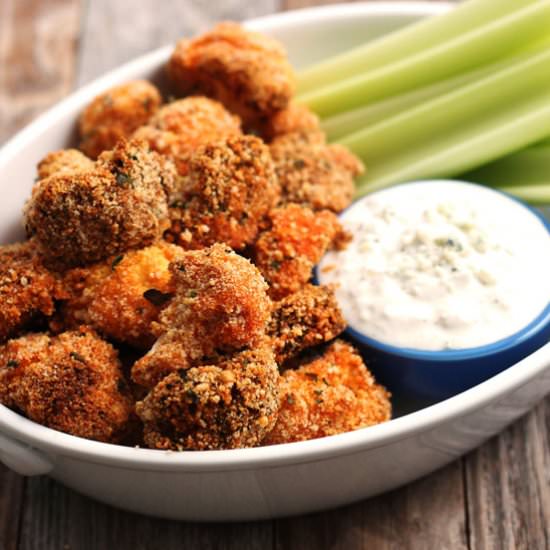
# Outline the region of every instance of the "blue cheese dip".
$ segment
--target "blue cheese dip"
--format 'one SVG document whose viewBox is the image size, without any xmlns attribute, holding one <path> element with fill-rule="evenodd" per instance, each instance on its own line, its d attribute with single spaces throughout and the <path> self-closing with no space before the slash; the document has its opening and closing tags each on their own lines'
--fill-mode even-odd
<svg viewBox="0 0 550 550">
<path fill-rule="evenodd" d="M 550 302 L 550 235 L 543 222 L 526 207 L 505 195 L 477 185 L 450 181 L 432 181 L 399 185 L 364 197 L 343 213 L 341 219 L 343 226 L 353 234 L 353 240 L 344 251 L 327 253 L 318 267 L 318 279 L 323 284 L 335 284 L 337 299 L 350 326 L 366 336 L 390 345 L 425 350 L 463 349 L 489 344 L 516 333 L 535 319 Z"/>
</svg>

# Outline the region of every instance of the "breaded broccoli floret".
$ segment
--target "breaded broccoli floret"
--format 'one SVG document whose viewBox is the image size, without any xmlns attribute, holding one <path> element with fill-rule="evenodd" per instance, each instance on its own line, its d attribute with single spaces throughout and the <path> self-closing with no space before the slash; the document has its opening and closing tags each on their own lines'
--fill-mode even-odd
<svg viewBox="0 0 550 550">
<path fill-rule="evenodd" d="M 61 268 L 90 264 L 130 249 L 146 246 L 159 238 L 166 227 L 168 212 L 164 185 L 166 173 L 156 154 L 149 151 L 139 142 L 120 142 L 117 147 L 100 158 L 95 169 L 89 172 L 57 173 L 43 180 L 35 187 L 25 210 L 27 234 L 35 237 L 41 252 L 51 265 Z"/>
<path fill-rule="evenodd" d="M 172 221 L 171 229 L 166 233 L 165 238 L 185 248 L 201 248 L 219 242 L 224 243 L 238 250 L 254 241 L 258 233 L 260 223 L 279 198 L 279 187 L 268 148 L 260 139 L 253 136 L 238 136 L 211 143 L 200 148 L 191 159 L 190 164 L 188 192 L 189 198 L 180 207 L 171 209 L 170 214 Z"/>
<path fill-rule="evenodd" d="M 23 413 L 30 419 L 45 426 L 74 435 L 99 441 L 116 443 L 124 436 L 132 409 L 132 403 L 126 383 L 123 378 L 116 351 L 89 329 L 82 328 L 77 331 L 67 332 L 54 337 L 43 334 L 31 334 L 9 342 L 0 348 L 0 402 Z"/>
<path fill-rule="evenodd" d="M 79 121 L 79 129 L 81 138 L 80 149 L 88 156 L 95 159 L 101 152 L 112 149 L 122 138 L 129 138 L 136 129 L 145 124 L 156 111 L 162 102 L 161 96 L 157 88 L 148 81 L 136 80 L 110 89 L 96 97 L 84 110 Z"/>
<path fill-rule="evenodd" d="M 273 427 L 277 418 L 278 402 L 278 370 L 270 348 L 264 345 L 256 349 L 241 352 L 214 365 L 197 367 L 172 373 L 161 381 L 135 409 L 144 424 L 144 440 L 147 446 L 158 449 L 185 450 L 227 449 L 257 446 Z"/>
<path fill-rule="evenodd" d="M 308 440 L 350 431 L 388 421 L 391 416 L 390 394 L 382 386 L 378 385 L 354 348 L 346 342 L 338 340 L 331 345 L 321 356 L 295 370 L 286 370 L 280 378 L 280 408 L 277 422 L 274 428 L 266 437 L 263 444 L 277 444 Z"/>
<path fill-rule="evenodd" d="M 337 336 L 347 327 L 331 287 L 308 285 L 297 292 L 274 304 L 272 316 L 268 325 L 267 334 L 272 337 L 274 351 L 277 362 L 281 365 L 305 349 L 330 341 Z"/>
<path fill-rule="evenodd" d="M 291 101 L 286 108 L 276 112 L 270 117 L 265 122 L 262 129 L 262 137 L 269 142 L 276 138 L 284 135 L 297 133 L 304 135 L 312 134 L 314 140 L 316 136 L 320 143 L 324 143 L 324 135 L 321 129 L 319 117 L 305 106 L 295 102 Z"/>
<path fill-rule="evenodd" d="M 105 336 L 138 348 L 146 348 L 151 346 L 155 339 L 152 333 L 151 324 L 156 321 L 162 308 L 167 302 L 174 290 L 168 265 L 183 253 L 180 248 L 161 241 L 144 249 L 126 252 L 89 267 L 71 269 L 65 275 L 63 281 L 65 290 L 68 296 L 60 308 L 60 318 L 55 322 L 63 327 L 73 327 L 83 324 L 89 325 Z"/>
<path fill-rule="evenodd" d="M 160 315 L 160 320 L 154 329 L 159 338 L 151 350 L 132 367 L 132 377 L 136 383 L 150 388 L 170 372 L 202 364 L 211 364 L 219 354 L 225 354 L 256 346 L 263 340 L 267 323 L 271 312 L 271 302 L 266 294 L 267 286 L 256 267 L 247 260 L 220 243 L 209 248 L 184 253 L 181 258 L 169 265 L 176 294 Z"/>
<path fill-rule="evenodd" d="M 328 145 L 323 142 L 322 134 L 314 133 L 293 133 L 283 135 L 274 139 L 270 147 L 271 154 L 274 161 L 282 192 L 282 201 L 298 203 L 309 206 L 315 210 L 328 209 L 338 213 L 351 203 L 355 189 L 353 179 L 364 171 L 361 161 L 343 146 L 336 144 Z"/>
<path fill-rule="evenodd" d="M 269 294 L 272 299 L 278 300 L 297 291 L 311 279 L 313 267 L 330 248 L 340 248 L 348 242 L 349 236 L 343 229 L 335 215 L 329 210 L 314 212 L 310 209 L 296 204 L 290 204 L 274 209 L 268 215 L 269 227 L 261 233 L 253 248 L 253 260 L 270 286 Z"/>
<path fill-rule="evenodd" d="M 40 162 L 37 168 L 39 180 L 45 179 L 51 175 L 61 173 L 84 172 L 89 171 L 94 169 L 94 162 L 78 150 L 74 149 L 64 149 L 47 154 Z"/>
<path fill-rule="evenodd" d="M 138 129 L 134 134 L 135 138 L 145 140 L 152 149 L 172 160 L 181 176 L 185 176 L 188 171 L 189 159 L 199 146 L 231 136 L 241 134 L 240 119 L 227 111 L 221 103 L 205 97 L 195 96 L 175 101 L 164 106 L 149 120 L 148 124 Z"/>
<path fill-rule="evenodd" d="M 294 92 L 295 85 L 293 70 L 287 59 L 285 50 L 279 43 L 268 37 L 248 31 L 236 23 L 226 22 L 217 25 L 211 30 L 191 40 L 184 39 L 177 44 L 168 65 L 168 74 L 179 91 L 185 94 L 199 93 L 215 98 L 241 117 L 246 126 L 255 126 L 261 120 L 286 107 Z"/>
<path fill-rule="evenodd" d="M 29 241 L 10 245 L 0 246 L 0 343 L 13 336 L 25 329 L 37 318 L 53 315 L 55 308 L 54 299 L 56 294 L 57 284 L 56 277 L 45 268 L 39 255 L 34 242 Z"/>
</svg>

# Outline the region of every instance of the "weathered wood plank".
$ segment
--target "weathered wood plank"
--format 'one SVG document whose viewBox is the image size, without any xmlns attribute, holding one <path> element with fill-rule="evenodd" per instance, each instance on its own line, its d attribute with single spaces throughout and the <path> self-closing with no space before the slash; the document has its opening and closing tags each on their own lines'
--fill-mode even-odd
<svg viewBox="0 0 550 550">
<path fill-rule="evenodd" d="M 5 550 L 15 550 L 17 546 L 22 503 L 24 486 L 24 480 L 0 464 L 0 549 Z"/>
<path fill-rule="evenodd" d="M 177 0 L 165 0 L 160 7 L 158 0 L 140 0 L 139 4 L 129 1 L 94 0 L 88 4 L 88 11 L 84 22 L 81 57 L 77 84 L 81 85 L 128 60 L 167 44 L 172 43 L 184 36 L 189 36 L 206 29 L 214 23 L 221 20 L 240 20 L 263 15 L 277 11 L 279 7 L 279 0 L 257 0 L 251 3 L 244 0 L 233 0 L 226 2 L 193 2 Z"/>
<path fill-rule="evenodd" d="M 147 550 L 154 548 L 176 549 L 181 548 L 212 550 L 222 549 L 233 550 L 249 550 L 271 548 L 273 539 L 271 522 L 233 524 L 195 524 L 154 519 L 128 513 L 108 507 L 81 496 L 46 478 L 32 479 L 27 496 L 27 505 L 21 527 L 20 550 L 34 550 L 38 548 L 46 550 L 71 549 L 77 550 L 118 549 Z"/>
<path fill-rule="evenodd" d="M 333 550 L 361 549 L 392 550 L 458 550 L 468 548 L 464 509 L 464 501 L 461 463 L 457 461 L 443 470 L 401 489 L 382 496 L 336 510 L 310 516 L 277 521 L 276 540 L 276 549 L 281 550 L 329 548 Z"/>
<path fill-rule="evenodd" d="M 1 0 L 0 8 L 0 141 L 4 140 L 37 114 L 68 93 L 72 86 L 74 74 L 74 60 L 78 26 L 79 8 L 79 0 Z"/>
<path fill-rule="evenodd" d="M 472 548 L 487 550 L 516 549 L 537 549 L 550 548 L 550 399 L 546 399 L 536 409 L 503 433 L 466 457 L 466 476 Z"/>
</svg>

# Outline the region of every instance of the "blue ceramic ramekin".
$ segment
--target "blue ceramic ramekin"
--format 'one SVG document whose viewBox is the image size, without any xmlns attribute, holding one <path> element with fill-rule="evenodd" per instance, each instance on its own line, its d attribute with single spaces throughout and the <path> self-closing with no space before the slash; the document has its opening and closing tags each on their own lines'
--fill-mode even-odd
<svg viewBox="0 0 550 550">
<path fill-rule="evenodd" d="M 415 399 L 434 401 L 451 397 L 484 381 L 516 363 L 539 348 L 550 340 L 550 302 L 541 313 L 525 327 L 512 335 L 486 345 L 470 348 L 432 351 L 395 346 L 381 342 L 366 335 L 350 326 L 346 330 L 347 336 L 357 347 L 379 382 L 383 383 L 393 393 Z M 550 235 L 550 222 L 537 211 L 521 201 L 505 193 L 496 191 L 518 202 L 540 220 Z M 314 269 L 314 283 L 319 284 L 317 268 Z"/>
</svg>

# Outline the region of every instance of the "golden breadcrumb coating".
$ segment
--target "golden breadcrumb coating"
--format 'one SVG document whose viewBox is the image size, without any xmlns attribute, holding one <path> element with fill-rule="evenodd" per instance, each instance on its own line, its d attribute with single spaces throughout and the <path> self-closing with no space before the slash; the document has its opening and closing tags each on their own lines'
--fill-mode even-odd
<svg viewBox="0 0 550 550">
<path fill-rule="evenodd" d="M 67 332 L 53 338 L 45 334 L 31 334 L 9 342 L 0 348 L 0 402 L 23 413 L 30 419 L 45 426 L 74 435 L 99 441 L 116 443 L 124 436 L 132 409 L 132 402 L 114 347 L 101 340 L 91 329 L 81 328 L 80 330 Z"/>
<path fill-rule="evenodd" d="M 164 168 L 156 160 L 156 154 L 149 152 L 142 144 L 134 142 L 120 142 L 114 150 L 98 161 L 98 165 L 92 172 L 56 173 L 42 181 L 34 189 L 25 210 L 26 225 L 28 236 L 34 235 L 42 253 L 50 265 L 61 268 L 90 264 L 130 249 L 146 246 L 161 237 L 167 220 L 167 201 L 163 185 Z"/>
<path fill-rule="evenodd" d="M 307 107 L 298 103 L 291 101 L 286 108 L 276 112 L 270 117 L 266 121 L 261 131 L 263 138 L 269 142 L 277 137 L 288 134 L 312 134 L 317 135 L 320 142 L 324 142 L 324 135 L 321 129 L 319 117 Z"/>
<path fill-rule="evenodd" d="M 226 22 L 217 25 L 211 30 L 191 40 L 184 39 L 177 44 L 168 65 L 168 74 L 180 92 L 185 94 L 199 93 L 215 98 L 241 117 L 246 126 L 255 126 L 261 120 L 286 107 L 295 90 L 295 80 L 293 71 L 282 45 L 268 37 L 248 31 L 236 23 Z"/>
<path fill-rule="evenodd" d="M 353 179 L 364 171 L 361 161 L 343 146 L 335 144 L 329 146 L 320 140 L 321 134 L 312 133 L 308 134 L 293 133 L 280 136 L 273 140 L 270 149 L 281 187 L 283 202 L 293 202 L 307 205 L 316 210 L 329 209 L 338 213 L 351 203 L 355 189 Z"/>
<path fill-rule="evenodd" d="M 252 348 L 262 341 L 271 312 L 271 302 L 267 296 L 267 286 L 256 267 L 224 245 L 216 244 L 209 248 L 184 253 L 181 258 L 170 265 L 176 294 L 161 313 L 159 323 L 153 326 L 159 338 L 151 350 L 132 367 L 132 378 L 136 383 L 150 388 L 170 372 L 210 362 L 220 353 L 229 353 L 248 347 Z"/>
<path fill-rule="evenodd" d="M 291 203 L 283 207 L 273 209 L 268 216 L 271 226 L 261 233 L 253 247 L 253 260 L 270 286 L 269 294 L 272 299 L 278 300 L 297 291 L 311 279 L 313 267 L 329 248 L 342 248 L 348 242 L 350 237 L 343 229 L 335 215 L 327 210 L 315 212 L 306 207 Z"/>
<path fill-rule="evenodd" d="M 94 162 L 89 158 L 79 151 L 75 149 L 65 149 L 53 152 L 45 156 L 39 163 L 37 168 L 39 180 L 45 179 L 54 174 L 61 173 L 84 172 L 89 171 L 94 169 Z"/>
<path fill-rule="evenodd" d="M 144 442 L 150 448 L 176 450 L 204 450 L 240 448 L 257 446 L 273 427 L 277 418 L 279 373 L 270 348 L 264 345 L 256 349 L 240 352 L 214 365 L 202 366 L 172 373 L 165 378 L 136 406 L 136 410 L 144 425 Z"/>
<path fill-rule="evenodd" d="M 166 304 L 174 290 L 169 269 L 169 263 L 179 258 L 183 252 L 179 247 L 161 241 L 144 249 L 126 252 L 89 267 L 72 269 L 66 272 L 63 281 L 68 298 L 62 302 L 60 309 L 60 319 L 56 319 L 56 324 L 65 327 L 73 327 L 83 324 L 89 325 L 106 337 L 140 348 L 149 348 L 155 341 L 150 324 L 157 320 L 162 307 Z"/>
<path fill-rule="evenodd" d="M 280 409 L 276 425 L 263 442 L 268 445 L 308 440 L 350 431 L 388 421 L 391 417 L 390 395 L 383 386 L 378 385 L 354 348 L 346 342 L 338 340 L 331 345 L 321 356 L 296 370 L 286 370 L 280 378 Z"/>
<path fill-rule="evenodd" d="M 268 148 L 259 138 L 249 135 L 232 137 L 202 146 L 190 160 L 188 198 L 182 205 L 170 209 L 171 229 L 165 234 L 165 238 L 185 248 L 202 248 L 218 242 L 224 243 L 238 250 L 253 242 L 257 236 L 260 224 L 267 213 L 278 201 L 280 190 Z"/>
<path fill-rule="evenodd" d="M 268 325 L 267 334 L 272 338 L 274 351 L 277 362 L 281 365 L 287 360 L 294 357 L 303 350 L 329 341 L 336 337 L 346 328 L 346 324 L 337 302 L 332 287 L 307 285 L 299 291 L 274 304 L 272 316 Z"/>
<path fill-rule="evenodd" d="M 175 101 L 164 106 L 151 118 L 146 126 L 141 127 L 134 133 L 134 137 L 145 140 L 153 150 L 171 159 L 175 164 L 180 176 L 185 176 L 188 172 L 189 159 L 198 147 L 207 143 L 219 140 L 225 137 L 241 134 L 241 123 L 239 117 L 228 112 L 221 103 L 205 97 L 195 96 Z"/>
<path fill-rule="evenodd" d="M 96 97 L 84 110 L 79 121 L 79 128 L 81 140 L 80 149 L 88 156 L 95 159 L 101 152 L 112 149 L 122 138 L 129 138 L 137 128 L 147 123 L 149 119 L 157 110 L 162 102 L 161 95 L 155 86 L 148 81 L 136 80 L 110 89 Z"/>
<path fill-rule="evenodd" d="M 50 316 L 54 313 L 55 307 L 54 300 L 57 289 L 56 277 L 45 268 L 35 246 L 34 242 L 28 241 L 22 243 L 0 246 L 0 343 L 27 328 L 37 317 Z"/>
</svg>

